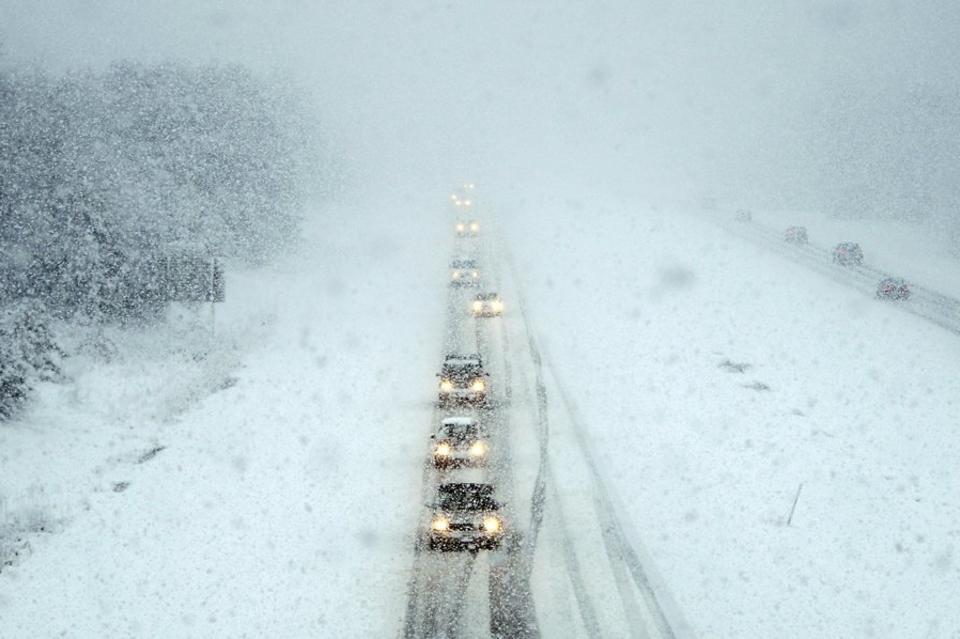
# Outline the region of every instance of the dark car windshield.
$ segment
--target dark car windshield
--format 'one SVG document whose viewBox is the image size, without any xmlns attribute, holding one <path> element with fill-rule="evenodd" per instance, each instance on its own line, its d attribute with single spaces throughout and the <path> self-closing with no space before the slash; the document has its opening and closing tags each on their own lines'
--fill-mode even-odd
<svg viewBox="0 0 960 639">
<path fill-rule="evenodd" d="M 442 435 L 447 438 L 462 439 L 473 438 L 480 435 L 478 424 L 464 424 L 454 423 L 452 424 L 445 424 L 442 431 Z"/>
<path fill-rule="evenodd" d="M 456 365 L 457 366 L 444 365 L 442 373 L 444 377 L 446 377 L 460 380 L 468 378 L 474 378 L 482 375 L 482 369 L 478 366 L 474 365 L 470 366 Z"/>
<path fill-rule="evenodd" d="M 471 492 L 454 491 L 449 493 L 441 493 L 438 505 L 440 509 L 448 511 L 491 511 L 498 510 L 499 506 L 498 502 L 488 495 Z"/>
</svg>

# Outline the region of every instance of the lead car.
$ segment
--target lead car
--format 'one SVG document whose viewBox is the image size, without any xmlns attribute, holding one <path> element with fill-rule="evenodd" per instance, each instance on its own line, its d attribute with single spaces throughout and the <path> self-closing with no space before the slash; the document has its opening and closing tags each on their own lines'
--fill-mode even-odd
<svg viewBox="0 0 960 639">
<path fill-rule="evenodd" d="M 427 547 L 431 550 L 477 552 L 481 550 L 494 550 L 500 547 L 504 532 L 504 522 L 499 512 L 501 505 L 493 498 L 494 486 L 487 483 L 447 483 L 439 485 L 436 503 L 430 505 L 434 510 L 427 535 Z"/>
</svg>

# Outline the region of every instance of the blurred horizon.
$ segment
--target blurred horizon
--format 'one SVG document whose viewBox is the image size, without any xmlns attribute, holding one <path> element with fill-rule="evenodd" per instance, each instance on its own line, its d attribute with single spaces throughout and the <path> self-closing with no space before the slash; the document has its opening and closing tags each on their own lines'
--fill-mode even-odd
<svg viewBox="0 0 960 639">
<path fill-rule="evenodd" d="M 894 217 L 957 229 L 955 207 L 960 201 L 960 58 L 960 5 L 942 0 L 914 3 L 856 0 L 832 2 L 698 2 L 677 6 L 671 2 L 510 3 L 503 1 L 460 5 L 419 0 L 399 6 L 378 2 L 348 3 L 171 1 L 78 3 L 61 0 L 31 4 L 0 0 L 0 64 L 33 66 L 57 72 L 80 67 L 104 67 L 117 60 L 241 63 L 261 72 L 280 73 L 314 94 L 328 135 L 354 165 L 357 183 L 432 188 L 467 178 L 512 189 L 535 188 L 614 193 L 646 203 L 717 201 L 723 207 L 817 208 L 839 215 Z"/>
</svg>

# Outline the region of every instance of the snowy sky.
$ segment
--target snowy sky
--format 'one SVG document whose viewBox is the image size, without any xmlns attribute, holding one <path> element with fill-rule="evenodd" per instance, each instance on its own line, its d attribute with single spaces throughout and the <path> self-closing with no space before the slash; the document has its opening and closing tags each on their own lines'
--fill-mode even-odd
<svg viewBox="0 0 960 639">
<path fill-rule="evenodd" d="M 816 187 L 806 140 L 837 87 L 860 88 L 865 94 L 921 83 L 957 88 L 960 70 L 960 4 L 952 0 L 826 0 L 646 1 L 569 2 L 558 0 L 463 2 L 286 1 L 130 0 L 0 0 L 0 32 L 6 56 L 56 69 L 84 64 L 102 65 L 118 58 L 241 61 L 261 68 L 285 70 L 318 92 L 319 104 L 367 173 L 386 182 L 401 180 L 437 184 L 468 177 L 487 182 L 580 182 L 592 188 L 612 187 L 652 196 L 717 194 L 752 199 L 788 180 Z"/>
</svg>

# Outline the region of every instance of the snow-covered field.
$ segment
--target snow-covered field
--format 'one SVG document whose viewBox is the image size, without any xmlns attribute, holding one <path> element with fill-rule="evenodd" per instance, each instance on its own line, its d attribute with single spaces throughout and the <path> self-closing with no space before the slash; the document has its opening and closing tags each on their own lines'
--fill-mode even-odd
<svg viewBox="0 0 960 639">
<path fill-rule="evenodd" d="M 420 466 L 443 315 L 444 264 L 417 246 L 448 244 L 445 224 L 380 203 L 320 213 L 310 227 L 302 250 L 277 267 L 228 281 L 228 302 L 218 309 L 218 329 L 243 341 L 237 363 L 222 374 L 237 378 L 230 387 L 199 397 L 175 416 L 150 414 L 159 397 L 185 390 L 179 378 L 189 367 L 163 370 L 176 360 L 160 361 L 149 382 L 138 372 L 125 379 L 126 366 L 108 367 L 48 396 L 21 422 L 4 426 L 3 487 L 15 482 L 21 469 L 33 467 L 34 494 L 66 520 L 59 533 L 32 536 L 33 556 L 0 573 L 0 637 L 143 637 L 386 636 L 400 628 L 419 493 Z M 155 444 L 167 447 L 141 463 L 135 462 Z M 130 484 L 119 493 L 112 488 L 122 481 Z M 15 496 L 24 505 L 31 494 Z"/>
<path fill-rule="evenodd" d="M 536 205 L 500 201 L 499 216 L 516 260 L 533 326 L 549 369 L 552 402 L 558 385 L 573 399 L 620 515 L 690 626 L 700 637 L 956 637 L 960 490 L 956 425 L 960 420 L 959 338 L 721 231 L 704 216 L 643 210 L 617 201 L 578 204 L 549 198 Z M 9 514 L 38 508 L 56 526 L 54 534 L 31 535 L 32 555 L 0 573 L 0 637 L 393 636 L 401 630 L 415 523 L 420 513 L 421 466 L 444 316 L 444 263 L 451 243 L 445 216 L 407 202 L 383 201 L 322 212 L 309 225 L 301 251 L 265 271 L 234 274 L 228 282 L 228 301 L 217 309 L 217 336 L 192 339 L 182 349 L 149 343 L 149 335 L 128 336 L 117 363 L 74 371 L 75 383 L 46 388 L 23 419 L 0 428 L 0 483 Z M 960 266 L 941 254 L 932 271 Z M 530 451 L 516 450 L 514 459 L 535 463 Z"/>
<path fill-rule="evenodd" d="M 960 567 L 954 556 L 960 536 L 960 478 L 955 461 L 960 451 L 956 425 L 960 420 L 960 339 L 723 232 L 704 217 L 646 210 L 615 202 L 572 204 L 559 199 L 513 210 L 500 206 L 523 272 L 534 320 L 556 375 L 575 398 L 617 500 L 696 633 L 704 637 L 960 637 L 960 617 L 955 604 Z M 800 495 L 789 526 L 790 509 L 801 485 Z"/>
</svg>

